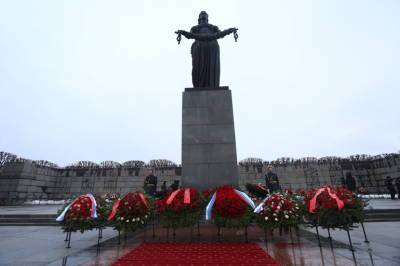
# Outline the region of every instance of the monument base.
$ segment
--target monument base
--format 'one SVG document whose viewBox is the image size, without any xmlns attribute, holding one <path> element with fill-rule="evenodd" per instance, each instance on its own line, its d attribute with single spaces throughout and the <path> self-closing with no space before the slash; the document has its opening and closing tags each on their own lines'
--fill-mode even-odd
<svg viewBox="0 0 400 266">
<path fill-rule="evenodd" d="M 239 177 L 237 165 L 237 161 L 235 137 L 232 98 L 231 92 L 228 87 L 220 87 L 216 88 L 187 88 L 183 94 L 182 125 L 182 187 L 193 187 L 201 190 L 216 187 L 227 184 L 235 186 L 239 186 Z"/>
</svg>

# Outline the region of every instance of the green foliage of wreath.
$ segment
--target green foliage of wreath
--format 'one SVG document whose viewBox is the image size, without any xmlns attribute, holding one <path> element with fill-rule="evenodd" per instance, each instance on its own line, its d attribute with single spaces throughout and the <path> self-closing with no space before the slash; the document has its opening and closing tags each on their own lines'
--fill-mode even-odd
<svg viewBox="0 0 400 266">
<path fill-rule="evenodd" d="M 315 213 L 309 213 L 305 216 L 311 226 L 315 226 L 317 225 L 323 228 L 327 228 L 334 229 L 336 228 L 341 229 L 347 229 L 352 227 L 356 223 L 360 223 L 364 221 L 364 217 L 363 206 L 361 201 L 353 206 L 346 205 L 342 210 L 334 209 L 326 209 L 322 208 L 318 209 Z"/>
<path fill-rule="evenodd" d="M 175 229 L 178 228 L 191 227 L 195 225 L 199 222 L 202 217 L 202 209 L 198 208 L 200 209 L 194 210 L 195 211 L 186 209 L 179 213 L 177 213 L 167 209 L 161 215 L 160 213 L 159 220 L 161 225 L 166 228 L 171 228 Z"/>
<path fill-rule="evenodd" d="M 149 222 L 153 220 L 154 201 L 153 198 L 146 194 L 145 195 L 147 202 L 149 208 L 145 208 L 141 205 L 135 205 L 132 210 L 127 211 L 126 208 L 124 211 L 124 206 L 121 206 L 118 210 L 116 215 L 109 223 L 114 229 L 123 232 L 134 232 L 139 229 L 146 227 Z"/>
<path fill-rule="evenodd" d="M 170 204 L 166 204 L 169 197 L 169 194 L 163 199 L 157 201 L 157 211 L 159 219 L 160 224 L 165 228 L 171 228 L 175 229 L 178 228 L 191 227 L 195 225 L 199 222 L 203 215 L 204 207 L 204 199 L 198 191 L 194 189 L 190 189 L 191 193 L 191 199 L 189 204 L 184 204 L 184 190 L 181 190 Z"/>
<path fill-rule="evenodd" d="M 213 223 L 218 227 L 232 228 L 236 228 L 238 229 L 247 227 L 252 222 L 253 216 L 253 209 L 252 209 L 248 207 L 245 213 L 239 217 L 236 218 L 224 217 L 218 214 L 218 212 L 214 209 L 213 208 L 212 215 L 213 215 L 212 219 L 212 223 Z"/>
</svg>

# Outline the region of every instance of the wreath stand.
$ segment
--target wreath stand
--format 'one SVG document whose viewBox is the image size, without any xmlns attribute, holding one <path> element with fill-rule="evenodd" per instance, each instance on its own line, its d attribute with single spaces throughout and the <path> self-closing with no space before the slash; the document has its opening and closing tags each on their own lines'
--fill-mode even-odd
<svg viewBox="0 0 400 266">
<path fill-rule="evenodd" d="M 348 239 L 350 247 L 349 250 L 353 252 L 356 251 L 353 247 L 352 238 L 351 240 L 350 230 L 355 226 L 351 226 L 347 225 L 338 229 L 345 230 L 347 233 Z M 363 232 L 364 237 L 364 241 L 365 243 L 369 243 L 369 241 L 366 234 L 365 228 L 363 222 L 360 222 Z M 322 247 L 320 239 L 320 236 L 318 228 L 318 223 L 315 223 L 314 225 L 316 229 L 318 243 L 319 247 Z M 330 228 L 327 228 L 328 232 L 328 238 L 330 242 L 331 247 L 333 247 L 332 238 L 330 231 Z"/>
</svg>

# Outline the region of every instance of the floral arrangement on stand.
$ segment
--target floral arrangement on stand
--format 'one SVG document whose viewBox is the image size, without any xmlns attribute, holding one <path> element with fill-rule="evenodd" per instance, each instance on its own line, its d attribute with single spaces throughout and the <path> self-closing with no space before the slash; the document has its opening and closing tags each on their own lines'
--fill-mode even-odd
<svg viewBox="0 0 400 266">
<path fill-rule="evenodd" d="M 256 208 L 254 212 L 257 213 L 256 217 L 256 221 L 259 226 L 265 229 L 272 230 L 276 228 L 284 229 L 288 229 L 292 227 L 297 227 L 301 220 L 301 215 L 300 211 L 301 209 L 300 204 L 293 199 L 292 194 L 287 194 L 275 193 L 268 197 Z"/>
<path fill-rule="evenodd" d="M 97 218 L 95 221 L 95 227 L 101 229 L 102 229 L 108 226 L 108 217 L 112 209 L 113 201 L 114 200 L 107 195 L 103 195 L 101 196 L 95 196 L 95 198 L 97 205 Z"/>
<path fill-rule="evenodd" d="M 176 190 L 169 194 L 164 198 L 156 201 L 156 213 L 159 217 L 160 222 L 163 227 L 177 229 L 175 228 L 189 227 L 193 226 L 198 223 L 201 218 L 202 214 L 203 206 L 203 199 L 199 192 L 195 189 L 191 188 L 184 189 L 180 189 Z"/>
<path fill-rule="evenodd" d="M 97 208 L 98 208 L 96 200 L 92 194 L 85 194 L 87 195 L 82 195 L 75 199 L 70 203 L 61 211 L 60 211 L 56 221 L 60 222 L 60 224 L 64 232 L 74 232 L 79 231 L 82 233 L 88 230 L 91 230 L 97 226 L 97 222 L 96 221 L 98 217 L 97 212 Z"/>
<path fill-rule="evenodd" d="M 128 192 L 123 198 L 116 201 L 113 206 L 110 214 L 108 220 L 111 225 L 116 230 L 124 232 L 133 232 L 140 228 L 145 226 L 149 221 L 152 217 L 152 204 L 146 196 L 141 192 Z"/>
<path fill-rule="evenodd" d="M 267 188 L 263 185 L 261 183 L 255 184 L 248 183 L 245 185 L 246 189 L 252 197 L 258 200 L 262 200 L 263 199 L 269 194 Z"/>
<path fill-rule="evenodd" d="M 242 228 L 247 227 L 250 223 L 252 219 L 253 215 L 253 210 L 255 207 L 254 203 L 245 193 L 235 189 L 230 186 L 223 186 L 216 190 L 206 208 L 206 220 L 212 219 L 212 222 L 219 228 L 223 227 L 234 228 Z"/>
<path fill-rule="evenodd" d="M 320 226 L 324 228 L 329 228 L 334 229 L 336 228 L 348 230 L 355 223 L 362 223 L 364 219 L 364 212 L 363 214 L 364 205 L 363 201 L 356 196 L 353 192 L 343 187 L 333 188 L 329 186 L 319 187 L 308 191 L 305 197 L 305 201 L 307 212 L 305 218 L 311 226 Z"/>
<path fill-rule="evenodd" d="M 298 217 L 298 224 L 304 223 L 304 216 L 306 215 L 307 211 L 307 209 L 305 203 L 305 197 L 306 193 L 304 189 L 299 189 L 295 191 L 289 189 L 284 192 L 284 196 L 285 195 L 293 202 L 294 202 L 297 208 L 295 208 L 296 213 Z"/>
</svg>

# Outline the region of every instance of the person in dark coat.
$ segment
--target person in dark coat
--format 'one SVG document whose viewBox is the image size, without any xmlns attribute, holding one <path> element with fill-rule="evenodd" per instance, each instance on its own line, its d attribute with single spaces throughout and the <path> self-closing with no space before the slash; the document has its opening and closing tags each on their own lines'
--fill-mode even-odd
<svg viewBox="0 0 400 266">
<path fill-rule="evenodd" d="M 354 177 L 352 176 L 351 172 L 347 172 L 346 174 L 346 178 L 345 181 L 347 189 L 348 189 L 353 192 L 357 191 L 356 190 L 356 181 Z"/>
<path fill-rule="evenodd" d="M 170 191 L 174 191 L 178 189 L 179 189 L 179 185 L 180 181 L 178 180 L 174 180 L 173 184 L 171 184 L 169 188 L 170 188 Z"/>
<path fill-rule="evenodd" d="M 340 178 L 341 184 L 344 188 L 346 185 L 345 179 L 343 176 Z"/>
<path fill-rule="evenodd" d="M 148 194 L 154 196 L 156 192 L 157 188 L 157 181 L 158 177 L 153 174 L 153 170 L 151 169 L 149 169 L 148 172 L 148 174 L 145 179 L 144 184 L 144 191 Z"/>
<path fill-rule="evenodd" d="M 385 182 L 385 184 L 387 188 L 388 189 L 391 196 L 391 199 L 394 200 L 395 200 L 396 191 L 394 186 L 392 182 L 392 178 L 389 176 L 387 176 Z"/>
<path fill-rule="evenodd" d="M 279 180 L 277 174 L 272 171 L 273 167 L 271 165 L 267 167 L 267 173 L 265 176 L 266 187 L 268 188 L 270 193 L 273 193 L 281 190 L 280 183 L 279 185 Z"/>
<path fill-rule="evenodd" d="M 395 182 L 396 188 L 397 186 L 398 199 L 400 199 L 400 177 L 398 177 Z"/>
<path fill-rule="evenodd" d="M 167 192 L 167 188 L 166 181 L 163 181 L 163 183 L 161 187 L 161 191 L 162 193 L 166 193 Z"/>
</svg>

